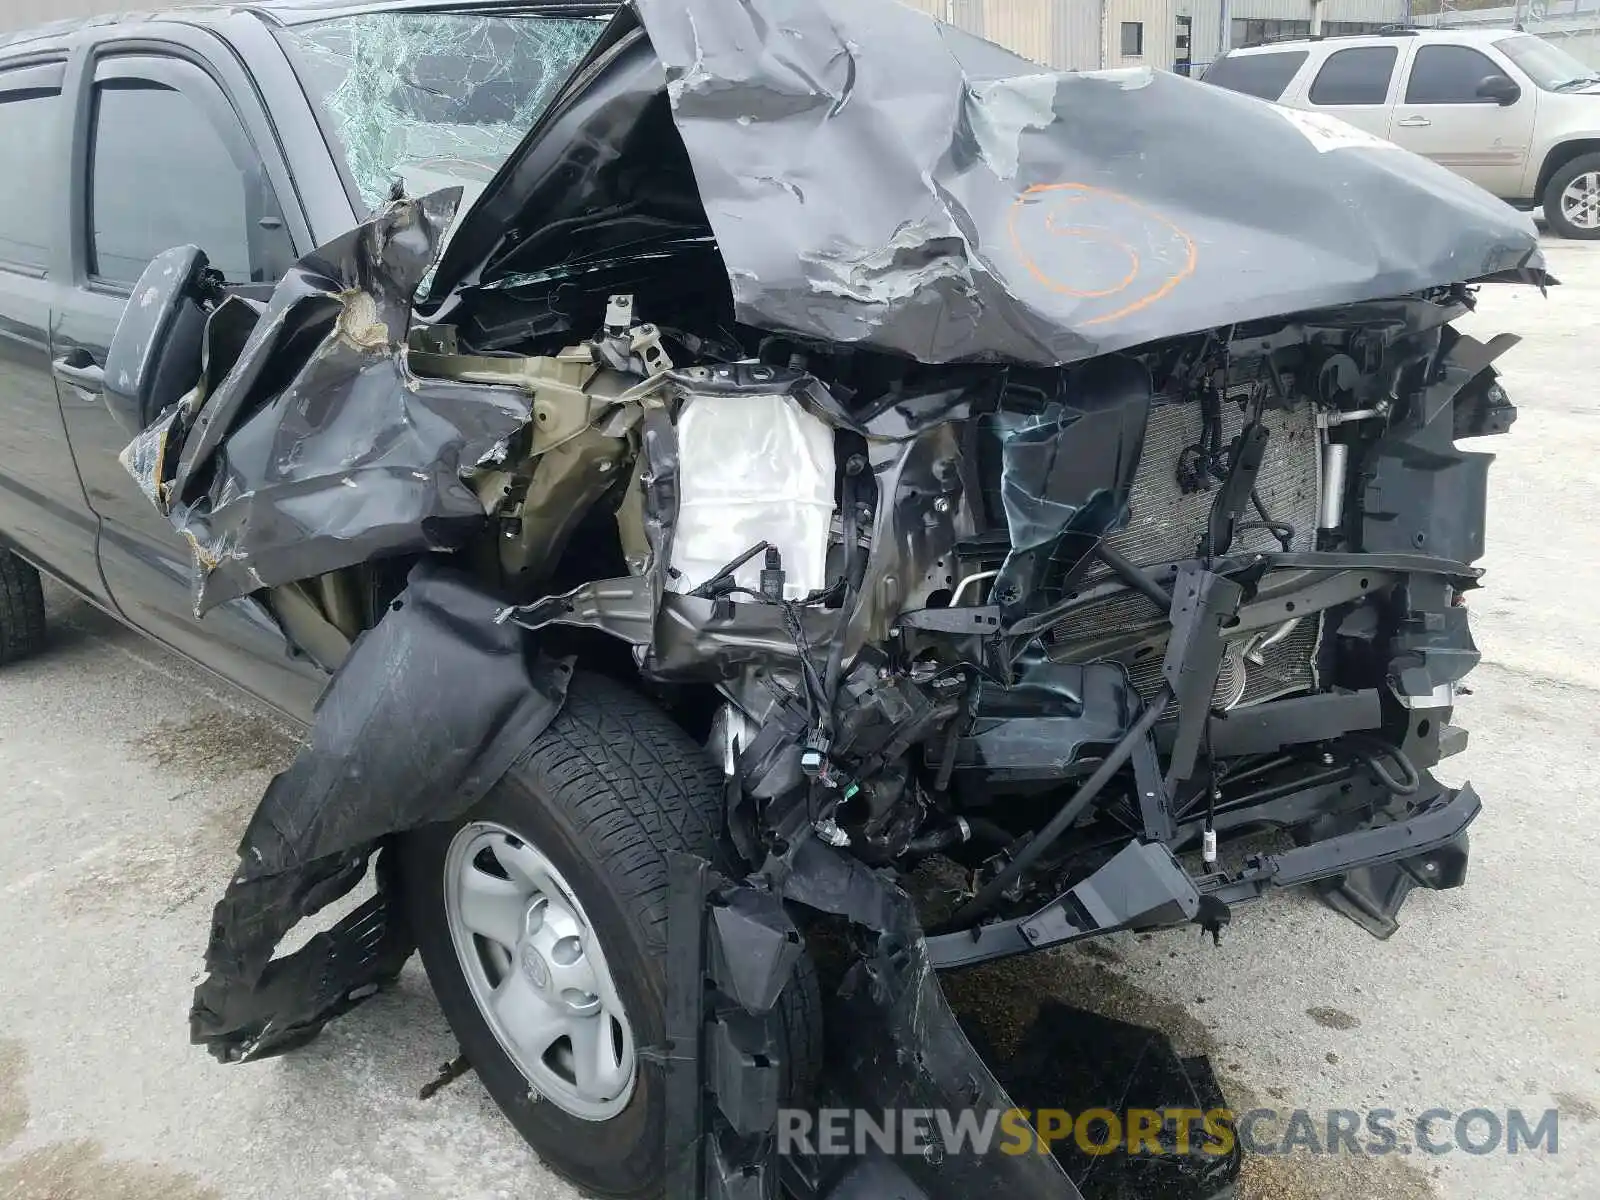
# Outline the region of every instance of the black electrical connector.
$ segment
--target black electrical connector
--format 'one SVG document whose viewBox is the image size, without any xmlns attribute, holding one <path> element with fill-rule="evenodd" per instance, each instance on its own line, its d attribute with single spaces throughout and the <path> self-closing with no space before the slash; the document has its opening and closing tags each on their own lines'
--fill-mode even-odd
<svg viewBox="0 0 1600 1200">
<path fill-rule="evenodd" d="M 775 603 L 782 601 L 784 597 L 785 577 L 780 550 L 769 545 L 765 550 L 764 567 L 759 576 L 759 591 L 764 598 Z"/>
<path fill-rule="evenodd" d="M 698 598 L 715 599 L 738 589 L 734 581 L 735 572 L 746 563 L 764 552 L 770 557 L 778 553 L 766 540 L 758 542 L 731 561 L 689 594 Z"/>
<path fill-rule="evenodd" d="M 808 778 L 831 788 L 837 788 L 840 784 L 840 778 L 828 755 L 833 741 L 822 729 L 813 729 L 802 748 L 800 760 L 801 771 Z"/>
</svg>

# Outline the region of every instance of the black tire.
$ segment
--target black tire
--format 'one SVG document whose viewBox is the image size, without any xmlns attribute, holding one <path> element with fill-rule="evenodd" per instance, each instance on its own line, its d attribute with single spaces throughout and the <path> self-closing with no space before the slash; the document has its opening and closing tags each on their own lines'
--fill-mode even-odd
<svg viewBox="0 0 1600 1200">
<path fill-rule="evenodd" d="M 664 1192 L 666 1112 L 660 1073 L 641 1069 L 629 1106 L 608 1121 L 581 1121 L 548 1102 L 530 1102 L 528 1081 L 499 1043 L 472 996 L 451 938 L 444 907 L 444 863 L 452 837 L 466 822 L 492 820 L 537 847 L 564 874 L 598 934 L 634 1028 L 636 1046 L 659 1046 L 663 1043 L 669 850 L 690 852 L 726 864 L 722 782 L 719 770 L 682 730 L 649 701 L 613 681 L 580 672 L 575 674 L 562 713 L 481 803 L 460 821 L 426 827 L 407 836 L 401 846 L 411 918 L 423 960 L 439 1002 L 468 1059 L 494 1100 L 548 1167 L 593 1195 L 614 1200 L 649 1200 Z M 777 1012 L 789 1101 L 804 1103 L 821 1049 L 820 995 L 813 966 L 804 956 Z"/>
<path fill-rule="evenodd" d="M 40 577 L 36 569 L 11 552 L 0 550 L 0 666 L 36 653 L 44 644 L 46 634 L 44 601 Z"/>
<path fill-rule="evenodd" d="M 1561 195 L 1578 176 L 1590 173 L 1600 173 L 1600 153 L 1591 153 L 1576 157 L 1557 170 L 1547 183 L 1542 200 L 1547 223 L 1552 231 L 1565 238 L 1580 240 L 1600 240 L 1600 224 L 1593 228 L 1585 228 L 1575 225 L 1562 214 Z"/>
</svg>

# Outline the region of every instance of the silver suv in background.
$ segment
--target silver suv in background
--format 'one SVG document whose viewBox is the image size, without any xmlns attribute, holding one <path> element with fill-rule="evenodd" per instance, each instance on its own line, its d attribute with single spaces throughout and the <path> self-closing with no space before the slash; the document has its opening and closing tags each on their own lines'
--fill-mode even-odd
<svg viewBox="0 0 1600 1200">
<path fill-rule="evenodd" d="M 1440 163 L 1520 208 L 1543 206 L 1551 229 L 1567 238 L 1600 239 L 1600 74 L 1544 39 L 1514 30 L 1396 30 L 1373 35 L 1273 42 L 1226 52 L 1205 72 L 1204 81 L 1304 111 L 1326 113 Z"/>
</svg>

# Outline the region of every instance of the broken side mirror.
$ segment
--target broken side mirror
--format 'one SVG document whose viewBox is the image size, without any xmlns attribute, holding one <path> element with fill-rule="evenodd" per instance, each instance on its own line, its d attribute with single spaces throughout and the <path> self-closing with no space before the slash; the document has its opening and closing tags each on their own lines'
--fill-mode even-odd
<svg viewBox="0 0 1600 1200">
<path fill-rule="evenodd" d="M 1499 74 L 1485 76 L 1476 89 L 1476 95 L 1480 98 L 1494 101 L 1501 106 L 1508 106 L 1515 103 L 1521 97 L 1521 88 L 1517 83 L 1507 76 Z"/>
<path fill-rule="evenodd" d="M 194 386 L 201 373 L 203 339 L 211 301 L 220 294 L 220 286 L 204 252 L 192 244 L 169 249 L 152 260 L 133 289 L 109 347 L 104 372 L 103 395 L 113 417 L 131 435 L 138 433 Z"/>
</svg>

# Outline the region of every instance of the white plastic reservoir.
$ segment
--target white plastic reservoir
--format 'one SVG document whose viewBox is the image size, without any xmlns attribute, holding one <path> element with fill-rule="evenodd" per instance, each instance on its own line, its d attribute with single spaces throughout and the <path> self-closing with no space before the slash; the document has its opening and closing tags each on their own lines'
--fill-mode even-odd
<svg viewBox="0 0 1600 1200">
<path fill-rule="evenodd" d="M 764 539 L 781 552 L 787 599 L 797 599 L 826 585 L 826 560 L 833 507 L 835 475 L 833 434 L 828 426 L 786 395 L 707 395 L 692 395 L 682 407 L 676 427 L 679 446 L 679 509 L 667 587 L 676 592 L 690 592 L 710 579 L 724 566 Z M 764 556 L 758 554 L 734 573 L 737 585 L 757 592 Z"/>
</svg>

